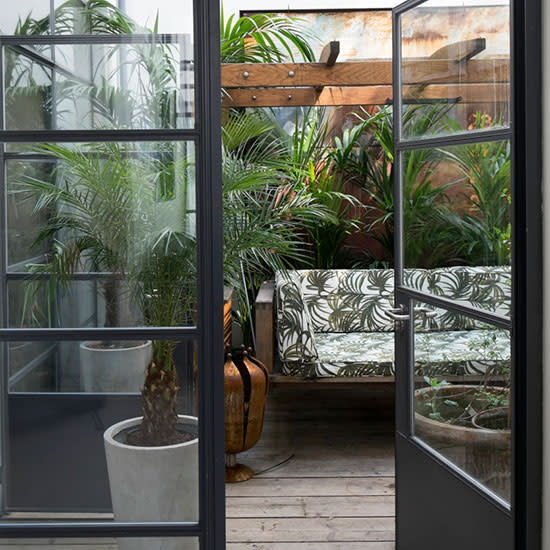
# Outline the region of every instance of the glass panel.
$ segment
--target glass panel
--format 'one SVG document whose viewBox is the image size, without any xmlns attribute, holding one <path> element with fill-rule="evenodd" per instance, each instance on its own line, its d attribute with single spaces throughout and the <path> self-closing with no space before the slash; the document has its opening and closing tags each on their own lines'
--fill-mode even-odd
<svg viewBox="0 0 550 550">
<path fill-rule="evenodd" d="M 498 328 L 470 317 L 415 302 L 414 360 L 415 364 L 414 421 L 414 434 L 441 455 L 503 499 L 510 503 L 511 477 L 510 379 L 511 361 L 511 339 L 509 331 Z"/>
<path fill-rule="evenodd" d="M 440 0 L 430 0 L 403 14 L 401 18 L 402 46 L 402 57 L 403 139 L 416 139 L 498 127 L 507 127 L 510 123 L 510 12 L 509 2 L 488 6 L 484 0 L 468 0 L 453 2 L 451 6 L 444 6 Z M 483 112 L 483 118 L 476 117 L 479 111 Z"/>
<path fill-rule="evenodd" d="M 189 34 L 193 32 L 193 0 L 155 0 L 155 2 L 145 2 L 141 0 L 107 0 L 100 9 L 95 5 L 92 10 L 89 5 L 95 2 L 85 2 L 83 7 L 76 7 L 74 2 L 69 3 L 65 0 L 55 0 L 55 30 L 57 34 L 129 34 L 143 32 L 169 33 L 184 32 Z"/>
<path fill-rule="evenodd" d="M 100 512 L 110 514 L 114 504 L 115 519 L 122 521 L 198 521 L 198 431 L 195 402 L 196 344 L 192 342 L 156 341 L 125 341 L 81 342 L 77 341 L 15 342 L 4 344 L 10 374 L 8 403 L 10 418 L 8 445 L 10 472 L 4 492 L 6 507 L 12 512 L 26 512 L 26 519 L 45 520 L 50 513 Z M 145 408 L 148 412 L 150 434 L 136 429 Z M 182 416 L 182 430 L 177 431 L 172 423 L 172 406 Z M 180 446 L 176 453 L 166 452 L 166 445 Z M 122 421 L 127 422 L 111 433 L 111 427 Z M 155 445 L 161 446 L 164 451 L 151 449 Z M 127 485 L 125 491 L 118 486 L 119 482 Z M 155 368 L 147 369 L 152 359 Z"/>
<path fill-rule="evenodd" d="M 194 110 L 194 97 L 193 48 L 188 34 L 169 37 L 150 43 L 135 37 L 130 44 L 79 44 L 46 46 L 46 53 L 35 53 L 32 58 L 26 49 L 5 48 L 6 60 L 4 78 L 8 111 L 6 126 L 8 130 L 33 129 L 148 129 L 189 128 L 193 126 Z"/>
<path fill-rule="evenodd" d="M 113 143 L 77 145 L 46 144 L 33 147 L 33 157 L 26 159 L 23 155 L 7 162 L 9 258 L 15 262 L 9 266 L 9 323 L 10 327 L 157 326 L 188 326 L 194 324 L 196 297 L 196 234 L 194 145 L 191 141 L 170 143 Z M 26 279 L 13 280 L 17 272 Z M 94 278 L 89 272 L 104 274 Z"/>
<path fill-rule="evenodd" d="M 12 550 L 20 548 L 23 550 L 46 550 L 49 548 L 63 550 L 123 550 L 127 548 L 137 550 L 143 547 L 136 545 L 142 542 L 149 550 L 199 550 L 199 545 L 198 538 L 157 538 L 143 537 L 139 539 L 106 539 L 108 538 L 93 539 L 93 543 L 90 539 L 10 539 L 0 540 L 0 550 Z M 130 546 L 124 546 L 125 543 Z"/>
<path fill-rule="evenodd" d="M 191 34 L 193 30 L 193 5 L 191 0 L 156 0 L 152 3 L 141 0 L 104 0 L 97 2 L 92 0 L 79 2 L 63 0 L 54 0 L 54 10 L 55 34 L 130 34 L 144 32 L 171 33 L 182 32 Z M 0 31 L 5 35 L 18 34 L 29 35 L 50 33 L 50 0 L 22 0 L 11 6 L 9 10 L 4 9 L 0 15 Z"/>
<path fill-rule="evenodd" d="M 5 35 L 20 34 L 24 35 L 29 34 L 49 34 L 50 30 L 50 0 L 20 0 L 16 4 L 10 3 L 9 8 L 0 10 L 0 32 Z"/>
<path fill-rule="evenodd" d="M 428 281 L 423 290 L 432 294 L 439 295 L 482 309 L 509 316 L 511 308 L 511 148 L 508 141 L 464 145 L 435 149 L 417 149 L 403 152 L 403 192 L 405 263 L 406 268 L 425 268 Z"/>
</svg>

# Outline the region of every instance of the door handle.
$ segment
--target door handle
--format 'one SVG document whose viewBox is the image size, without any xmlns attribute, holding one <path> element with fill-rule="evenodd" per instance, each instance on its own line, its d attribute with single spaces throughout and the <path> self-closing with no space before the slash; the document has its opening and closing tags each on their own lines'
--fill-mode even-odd
<svg viewBox="0 0 550 550">
<path fill-rule="evenodd" d="M 436 311 L 423 306 L 414 309 L 414 312 L 423 314 L 425 318 L 431 319 L 429 318 L 434 318 L 438 315 Z"/>
<path fill-rule="evenodd" d="M 410 320 L 410 313 L 406 311 L 402 306 L 398 308 L 391 308 L 384 311 L 385 315 L 392 320 L 397 321 L 405 321 Z M 437 312 L 426 307 L 422 306 L 420 307 L 414 308 L 414 314 L 418 313 L 429 319 L 437 317 Z"/>
<path fill-rule="evenodd" d="M 384 311 L 385 315 L 389 318 L 394 321 L 405 321 L 410 320 L 410 314 L 402 307 L 397 308 L 390 308 Z"/>
</svg>

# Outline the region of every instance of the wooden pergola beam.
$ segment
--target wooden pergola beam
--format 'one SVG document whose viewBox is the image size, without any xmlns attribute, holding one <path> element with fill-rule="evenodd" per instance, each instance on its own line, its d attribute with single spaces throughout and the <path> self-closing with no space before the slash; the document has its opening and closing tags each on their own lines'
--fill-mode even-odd
<svg viewBox="0 0 550 550">
<path fill-rule="evenodd" d="M 362 86 L 392 85 L 392 61 L 373 60 L 370 61 L 337 63 L 331 67 L 321 63 L 244 64 L 223 64 L 222 69 L 222 85 L 225 89 L 247 87 L 273 87 Z M 440 83 L 453 83 L 459 81 L 463 83 L 507 83 L 509 79 L 509 59 L 495 59 L 471 60 L 465 65 L 457 65 L 446 60 L 432 59 L 418 59 L 403 62 L 403 83 L 408 84 L 424 85 Z"/>
<path fill-rule="evenodd" d="M 439 49 L 430 56 L 430 59 L 453 60 L 455 63 L 460 64 L 465 63 L 486 49 L 486 39 L 481 37 L 449 44 Z"/>
<path fill-rule="evenodd" d="M 295 88 L 229 89 L 223 99 L 223 107 L 276 107 L 309 106 L 339 106 L 382 105 L 392 100 L 393 94 L 392 86 L 387 85 L 380 86 L 326 86 L 320 93 L 314 87 Z M 489 86 L 481 83 L 460 85 L 434 85 L 426 87 L 421 95 L 415 95 L 415 99 L 426 102 L 449 99 L 457 99 L 463 104 L 506 102 L 509 96 L 509 86 L 503 83 Z M 418 91 L 409 86 L 404 89 L 405 103 L 409 91 Z"/>
</svg>

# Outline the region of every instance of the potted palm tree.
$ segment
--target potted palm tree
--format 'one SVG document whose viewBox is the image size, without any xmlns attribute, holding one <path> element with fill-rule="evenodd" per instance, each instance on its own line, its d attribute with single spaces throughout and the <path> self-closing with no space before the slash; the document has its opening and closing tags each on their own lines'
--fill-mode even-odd
<svg viewBox="0 0 550 550">
<path fill-rule="evenodd" d="M 135 217 L 136 197 L 130 159 L 121 145 L 114 142 L 94 146 L 94 151 L 57 144 L 45 144 L 36 148 L 36 152 L 56 161 L 50 179 L 23 176 L 12 191 L 34 201 L 34 213 L 43 214 L 45 221 L 33 245 L 40 249 L 47 245 L 49 249 L 44 262 L 27 264 L 30 275 L 26 291 L 28 304 L 45 285 L 50 302 L 61 292 L 65 295 L 76 288 L 75 294 L 79 296 L 78 283 L 71 282 L 73 275 L 80 271 L 108 272 L 110 277 L 100 282 L 100 292 L 104 306 L 103 321 L 105 327 L 115 327 L 140 322 L 138 311 L 132 307 L 127 283 L 128 255 L 133 238 L 130 220 Z M 81 362 L 81 390 L 88 392 L 140 392 L 143 374 L 151 358 L 152 349 L 151 342 L 113 342 L 93 341 L 80 344 Z M 58 319 L 48 319 L 48 323 L 64 325 L 63 310 L 57 312 Z"/>
</svg>

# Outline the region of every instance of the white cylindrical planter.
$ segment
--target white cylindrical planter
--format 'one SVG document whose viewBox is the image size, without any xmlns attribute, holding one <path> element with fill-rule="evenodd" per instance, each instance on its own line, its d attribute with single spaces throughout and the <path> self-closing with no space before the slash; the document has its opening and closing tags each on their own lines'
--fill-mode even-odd
<svg viewBox="0 0 550 550">
<path fill-rule="evenodd" d="M 184 443 L 160 447 L 143 447 L 133 446 L 117 441 L 118 434 L 141 423 L 142 418 L 138 417 L 120 422 L 108 428 L 104 434 L 104 440 L 114 516 L 116 521 L 127 522 L 145 522 L 154 521 L 169 522 L 198 521 L 199 517 L 198 506 L 199 502 L 198 487 L 198 438 Z M 196 540 L 184 538 L 148 539 L 118 538 L 119 550 L 197 550 Z M 198 425 L 198 418 L 179 415 L 179 424 L 188 425 L 195 432 Z"/>
<path fill-rule="evenodd" d="M 141 393 L 146 369 L 152 359 L 152 341 L 147 341 L 130 347 L 131 343 L 127 343 L 128 347 L 117 347 L 109 348 L 101 347 L 99 342 L 83 342 L 80 346 L 80 366 L 81 390 L 88 393 L 108 393 L 112 392 L 135 393 Z"/>
</svg>

